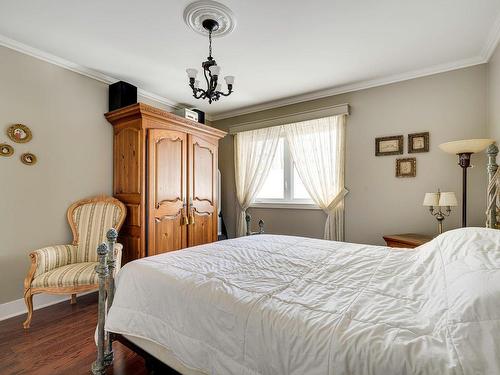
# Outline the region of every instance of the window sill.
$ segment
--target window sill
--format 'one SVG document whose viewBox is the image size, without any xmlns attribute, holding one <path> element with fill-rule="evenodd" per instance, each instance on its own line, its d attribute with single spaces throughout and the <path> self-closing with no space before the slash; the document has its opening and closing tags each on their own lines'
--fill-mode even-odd
<svg viewBox="0 0 500 375">
<path fill-rule="evenodd" d="M 250 205 L 250 208 L 256 208 L 277 209 L 275 208 L 282 209 L 303 209 L 318 210 L 322 209 L 314 203 L 306 203 L 284 202 L 255 202 Z"/>
</svg>

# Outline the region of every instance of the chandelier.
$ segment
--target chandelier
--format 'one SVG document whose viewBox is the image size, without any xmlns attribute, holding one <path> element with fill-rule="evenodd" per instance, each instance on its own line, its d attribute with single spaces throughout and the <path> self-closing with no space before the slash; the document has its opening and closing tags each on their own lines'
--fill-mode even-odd
<svg viewBox="0 0 500 375">
<path fill-rule="evenodd" d="M 200 81 L 196 79 L 198 73 L 198 69 L 191 68 L 185 69 L 189 78 L 189 85 L 193 92 L 193 96 L 197 99 L 207 99 L 210 104 L 214 101 L 218 101 L 221 96 L 228 96 L 233 92 L 234 76 L 225 76 L 224 79 L 227 85 L 227 93 L 222 92 L 222 84 L 219 80 L 221 69 L 212 56 L 212 32 L 219 30 L 219 23 L 213 19 L 205 19 L 202 23 L 203 28 L 208 31 L 209 41 L 209 55 L 206 61 L 202 62 L 203 73 L 206 83 L 206 89 L 200 88 Z"/>
</svg>

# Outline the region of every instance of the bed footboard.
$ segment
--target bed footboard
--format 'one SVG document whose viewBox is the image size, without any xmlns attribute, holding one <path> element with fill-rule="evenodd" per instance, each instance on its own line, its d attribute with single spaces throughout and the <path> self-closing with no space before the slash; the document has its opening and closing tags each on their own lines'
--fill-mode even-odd
<svg viewBox="0 0 500 375">
<path fill-rule="evenodd" d="M 115 261 L 114 254 L 114 249 L 118 233 L 113 227 L 107 233 L 107 243 L 102 243 L 98 246 L 97 251 L 99 263 L 96 267 L 96 273 L 98 274 L 99 282 L 98 311 L 97 338 L 97 356 L 96 361 L 92 364 L 91 369 L 92 374 L 97 375 L 104 375 L 106 372 L 106 367 L 112 363 L 113 359 L 112 341 L 114 337 L 104 330 L 106 316 L 113 302 L 115 285 L 114 280 Z"/>
</svg>

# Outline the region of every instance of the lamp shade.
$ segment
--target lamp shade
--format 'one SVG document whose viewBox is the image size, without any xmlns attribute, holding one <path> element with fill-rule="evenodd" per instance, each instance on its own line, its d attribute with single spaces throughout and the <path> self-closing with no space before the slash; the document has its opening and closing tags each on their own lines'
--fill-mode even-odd
<svg viewBox="0 0 500 375">
<path fill-rule="evenodd" d="M 198 70 L 193 68 L 190 68 L 186 69 L 186 72 L 188 76 L 191 80 L 191 78 L 196 78 L 198 71 Z"/>
<path fill-rule="evenodd" d="M 424 197 L 423 206 L 439 206 L 439 193 L 426 193 Z"/>
<path fill-rule="evenodd" d="M 212 75 L 217 76 L 219 75 L 221 71 L 221 67 L 220 67 L 216 65 L 213 65 L 209 67 L 209 70 Z"/>
<path fill-rule="evenodd" d="M 438 146 L 443 150 L 448 153 L 454 154 L 469 153 L 475 153 L 480 152 L 487 148 L 490 144 L 495 141 L 492 139 L 470 139 L 466 140 L 461 140 L 443 143 Z"/>
<path fill-rule="evenodd" d="M 444 207 L 453 207 L 458 205 L 456 197 L 454 193 L 455 192 L 441 192 L 439 196 L 439 206 Z"/>
</svg>

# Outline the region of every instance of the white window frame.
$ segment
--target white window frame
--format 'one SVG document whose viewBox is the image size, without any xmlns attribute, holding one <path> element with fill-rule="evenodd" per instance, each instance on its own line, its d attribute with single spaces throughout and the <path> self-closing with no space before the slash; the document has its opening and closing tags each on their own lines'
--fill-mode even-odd
<svg viewBox="0 0 500 375">
<path fill-rule="evenodd" d="M 294 165 L 287 140 L 283 133 L 279 139 L 283 139 L 284 167 L 284 199 L 274 198 L 256 198 L 254 202 L 249 206 L 253 208 L 278 208 L 301 209 L 321 209 L 314 202 L 312 199 L 293 199 L 294 177 L 293 169 Z"/>
</svg>

